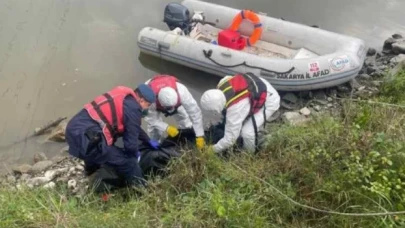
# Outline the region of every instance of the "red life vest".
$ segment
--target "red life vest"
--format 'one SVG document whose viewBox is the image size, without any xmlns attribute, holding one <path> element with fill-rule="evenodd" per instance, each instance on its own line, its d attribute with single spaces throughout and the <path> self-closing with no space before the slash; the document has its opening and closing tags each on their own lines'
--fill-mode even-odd
<svg viewBox="0 0 405 228">
<path fill-rule="evenodd" d="M 124 132 L 123 117 L 123 102 L 125 97 L 129 95 L 133 96 L 135 98 L 136 96 L 133 89 L 127 87 L 121 86 L 117 86 L 110 91 L 104 94 L 97 97 L 91 102 L 85 105 L 84 107 L 92 119 L 99 123 L 104 135 L 108 145 L 110 146 L 113 145 L 118 135 L 120 135 Z"/>
<path fill-rule="evenodd" d="M 176 91 L 177 95 L 178 98 L 177 103 L 174 108 L 177 110 L 177 108 L 181 106 L 181 102 L 180 97 L 177 90 L 177 81 L 178 81 L 176 77 L 168 75 L 158 75 L 156 76 L 150 80 L 149 85 L 153 91 L 156 95 L 157 96 L 162 88 L 168 87 L 172 88 Z M 167 112 L 164 108 L 160 103 L 158 99 L 156 99 L 156 110 L 165 113 Z M 169 113 L 167 113 L 167 114 L 171 114 Z M 175 113 L 174 111 L 173 114 Z"/>
<path fill-rule="evenodd" d="M 217 89 L 220 89 L 224 94 L 226 98 L 226 103 L 225 107 L 226 109 L 244 99 L 249 98 L 251 106 L 250 109 L 250 115 L 257 113 L 264 105 L 266 101 L 267 95 L 267 88 L 263 81 L 258 77 L 250 73 L 248 73 L 243 75 L 239 74 L 223 82 L 217 86 Z"/>
</svg>

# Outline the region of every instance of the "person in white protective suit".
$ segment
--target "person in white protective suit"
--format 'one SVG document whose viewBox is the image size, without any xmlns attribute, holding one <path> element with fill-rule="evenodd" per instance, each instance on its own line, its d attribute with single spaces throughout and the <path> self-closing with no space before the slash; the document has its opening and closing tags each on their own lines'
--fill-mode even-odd
<svg viewBox="0 0 405 228">
<path fill-rule="evenodd" d="M 240 74 L 233 76 L 225 76 L 218 84 L 216 89 L 211 89 L 207 91 L 202 95 L 200 103 L 204 116 L 208 116 L 208 118 L 214 124 L 219 122 L 221 117 L 225 124 L 225 130 L 224 137 L 211 147 L 216 153 L 221 152 L 231 147 L 241 135 L 243 141 L 243 149 L 252 152 L 257 150 L 258 143 L 257 135 L 259 130 L 265 123 L 280 107 L 280 97 L 277 91 L 265 80 L 250 73 L 242 75 Z"/>
<path fill-rule="evenodd" d="M 201 149 L 205 146 L 205 142 L 203 125 L 202 114 L 197 102 L 195 100 L 187 88 L 183 84 L 179 83 L 176 77 L 168 75 L 157 75 L 146 82 L 153 90 L 157 97 L 156 102 L 150 106 L 147 116 L 145 118 L 147 125 L 147 132 L 152 139 L 159 140 L 167 135 L 171 137 L 176 137 L 179 133 L 179 129 L 193 128 L 196 136 L 196 147 Z M 162 116 L 173 116 L 176 121 L 177 121 L 178 127 L 172 126 L 163 121 Z"/>
</svg>

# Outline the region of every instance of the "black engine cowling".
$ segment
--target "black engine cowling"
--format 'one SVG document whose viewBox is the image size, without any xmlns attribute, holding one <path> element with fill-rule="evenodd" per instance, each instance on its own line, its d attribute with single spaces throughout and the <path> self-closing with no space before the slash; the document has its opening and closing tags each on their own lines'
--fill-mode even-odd
<svg viewBox="0 0 405 228">
<path fill-rule="evenodd" d="M 171 31 L 177 27 L 179 27 L 186 35 L 190 33 L 191 29 L 191 21 L 193 14 L 189 9 L 182 5 L 177 3 L 170 3 L 165 7 L 164 14 L 164 19 L 163 21 L 167 24 Z"/>
</svg>

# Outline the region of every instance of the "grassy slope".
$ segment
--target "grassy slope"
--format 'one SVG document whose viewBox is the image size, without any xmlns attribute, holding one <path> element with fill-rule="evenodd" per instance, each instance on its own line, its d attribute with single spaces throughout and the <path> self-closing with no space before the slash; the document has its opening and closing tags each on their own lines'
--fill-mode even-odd
<svg viewBox="0 0 405 228">
<path fill-rule="evenodd" d="M 172 175 L 162 180 L 156 180 L 142 197 L 133 195 L 128 198 L 116 196 L 106 203 L 101 202 L 98 196 L 88 196 L 82 199 L 64 196 L 64 187 L 52 191 L 34 190 L 15 191 L 8 189 L 0 189 L 0 227 L 190 227 L 386 227 L 405 224 L 405 217 L 398 216 L 382 217 L 354 218 L 321 214 L 294 206 L 274 191 L 269 185 L 275 186 L 290 197 L 304 204 L 344 212 L 363 212 L 404 210 L 405 204 L 405 109 L 357 102 L 346 102 L 339 119 L 326 116 L 315 119 L 309 124 L 301 127 L 281 125 L 271 125 L 271 134 L 267 136 L 267 148 L 259 156 L 240 155 L 224 160 L 209 153 L 188 152 L 183 158 L 173 163 L 171 167 Z M 376 100 L 405 105 L 405 73 L 401 73 L 395 80 L 384 84 L 382 93 Z"/>
</svg>

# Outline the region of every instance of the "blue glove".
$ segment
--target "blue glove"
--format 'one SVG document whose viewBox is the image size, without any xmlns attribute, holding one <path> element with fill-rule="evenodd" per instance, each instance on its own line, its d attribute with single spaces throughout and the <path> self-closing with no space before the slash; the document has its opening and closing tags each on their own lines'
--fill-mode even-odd
<svg viewBox="0 0 405 228">
<path fill-rule="evenodd" d="M 141 158 L 141 154 L 138 150 L 136 153 L 137 162 L 139 163 L 139 162 Z"/>
<path fill-rule="evenodd" d="M 159 149 L 159 142 L 155 140 L 152 140 L 152 138 L 149 142 L 149 144 L 152 148 L 156 150 Z"/>
</svg>

